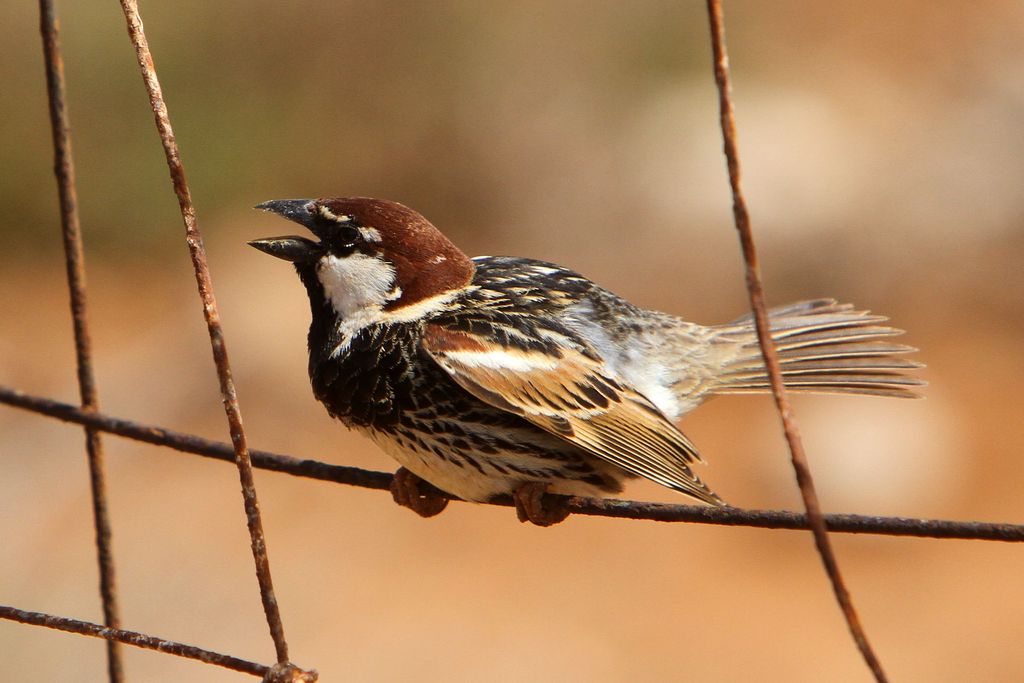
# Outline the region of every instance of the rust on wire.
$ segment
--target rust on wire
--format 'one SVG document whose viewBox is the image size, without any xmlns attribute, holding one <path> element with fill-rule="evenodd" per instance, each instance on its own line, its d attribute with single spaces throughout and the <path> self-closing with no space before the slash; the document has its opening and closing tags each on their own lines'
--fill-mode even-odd
<svg viewBox="0 0 1024 683">
<path fill-rule="evenodd" d="M 655 503 L 574 497 L 564 501 L 568 508 L 576 514 L 624 519 L 699 523 L 716 525 L 795 530 L 809 529 L 807 515 L 794 512 Z M 76 424 L 82 424 L 126 438 L 224 461 L 234 461 L 232 445 L 192 435 L 81 410 L 76 406 L 26 394 L 0 386 L 0 403 Z M 846 514 L 829 514 L 824 516 L 828 529 L 834 532 L 928 538 L 1024 542 L 1024 525 Z M 272 471 L 375 490 L 389 490 L 392 474 L 254 450 L 250 453 L 254 466 Z M 511 500 L 495 500 L 493 504 L 511 506 Z M 435 494 L 451 498 L 449 494 L 436 490 Z"/>
<path fill-rule="evenodd" d="M 43 613 L 22 610 L 12 607 L 0 605 L 0 618 L 26 624 L 35 625 L 62 631 L 104 639 L 110 642 L 121 643 L 191 659 L 270 680 L 266 677 L 273 671 L 271 667 L 223 654 L 141 633 Z M 299 672 L 307 677 L 302 678 L 278 679 L 279 680 L 316 681 L 316 672 Z"/>
<path fill-rule="evenodd" d="M 817 549 L 832 585 L 835 596 L 858 648 L 876 680 L 881 683 L 887 680 L 880 661 L 871 646 L 844 582 L 827 533 L 827 525 L 822 513 L 807 460 L 783 382 L 777 354 L 769 331 L 763 287 L 760 277 L 758 259 L 745 200 L 742 191 L 733 107 L 730 94 L 731 89 L 721 0 L 707 0 L 713 55 L 715 81 L 719 92 L 720 119 L 732 195 L 735 225 L 738 232 L 745 264 L 746 283 L 758 338 L 770 380 L 772 394 L 780 416 L 791 459 Z"/>
<path fill-rule="evenodd" d="M 279 664 L 288 663 L 288 649 L 280 613 L 275 595 L 251 464 L 238 401 L 233 381 L 225 342 L 203 244 L 178 147 L 146 37 L 136 0 L 120 0 L 129 34 L 134 47 L 166 158 L 173 186 L 185 227 L 186 241 L 195 272 L 198 289 L 208 330 L 219 382 L 222 401 L 228 421 L 235 459 L 238 468 L 252 549 L 263 606 Z"/>
<path fill-rule="evenodd" d="M 64 250 L 74 336 L 80 400 L 84 412 L 99 410 L 99 402 L 92 362 L 91 341 L 87 320 L 86 277 L 71 143 L 70 124 L 67 110 L 63 60 L 60 46 L 58 24 L 53 0 L 39 0 L 40 21 L 46 74 L 48 101 L 55 159 L 54 167 L 58 188 Z M 86 425 L 85 440 L 88 464 L 104 623 L 108 627 L 119 628 L 120 620 L 105 478 L 104 455 L 100 433 L 96 428 Z M 113 683 L 121 683 L 124 679 L 120 644 L 115 640 L 107 640 L 107 659 L 109 680 Z"/>
</svg>

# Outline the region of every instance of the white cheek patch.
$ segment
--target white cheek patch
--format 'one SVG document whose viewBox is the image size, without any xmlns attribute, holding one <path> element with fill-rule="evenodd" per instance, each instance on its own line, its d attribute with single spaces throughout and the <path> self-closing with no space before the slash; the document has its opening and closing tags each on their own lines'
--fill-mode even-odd
<svg viewBox="0 0 1024 683">
<path fill-rule="evenodd" d="M 371 313 L 379 313 L 386 303 L 401 296 L 401 290 L 395 284 L 396 272 L 392 265 L 380 258 L 359 253 L 355 253 L 345 257 L 329 255 L 321 259 L 317 266 L 317 275 L 323 287 L 325 295 L 336 312 L 344 319 L 357 317 Z"/>
</svg>

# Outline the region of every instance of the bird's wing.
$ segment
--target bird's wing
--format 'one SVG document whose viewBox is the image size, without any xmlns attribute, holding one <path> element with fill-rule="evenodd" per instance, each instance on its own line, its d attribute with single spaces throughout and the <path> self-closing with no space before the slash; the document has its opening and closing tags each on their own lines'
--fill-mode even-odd
<svg viewBox="0 0 1024 683">
<path fill-rule="evenodd" d="M 495 407 L 520 415 L 537 426 L 623 469 L 712 504 L 721 505 L 721 500 L 691 471 L 690 464 L 700 459 L 694 445 L 643 395 L 611 376 L 602 362 L 582 349 L 561 345 L 556 348 L 533 348 L 507 343 L 496 335 L 453 329 L 439 324 L 427 324 L 422 342 L 424 349 L 462 387 L 479 399 Z"/>
</svg>

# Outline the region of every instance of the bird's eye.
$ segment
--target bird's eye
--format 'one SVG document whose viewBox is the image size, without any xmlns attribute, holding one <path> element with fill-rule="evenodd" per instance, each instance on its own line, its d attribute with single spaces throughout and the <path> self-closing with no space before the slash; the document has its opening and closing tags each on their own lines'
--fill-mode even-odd
<svg viewBox="0 0 1024 683">
<path fill-rule="evenodd" d="M 352 246 L 360 239 L 360 232 L 356 227 L 349 225 L 342 225 L 337 228 L 336 238 L 339 243 L 345 246 Z"/>
</svg>

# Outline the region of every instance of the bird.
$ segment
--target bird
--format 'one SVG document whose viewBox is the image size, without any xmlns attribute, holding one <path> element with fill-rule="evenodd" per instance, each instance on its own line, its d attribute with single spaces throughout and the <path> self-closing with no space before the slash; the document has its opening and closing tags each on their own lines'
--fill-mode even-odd
<svg viewBox="0 0 1024 683">
<path fill-rule="evenodd" d="M 469 257 L 421 214 L 395 201 L 363 197 L 270 200 L 255 207 L 303 226 L 317 239 L 292 235 L 251 240 L 248 245 L 292 264 L 309 298 L 308 368 L 313 394 L 332 417 L 367 436 L 400 464 L 390 488 L 394 501 L 428 518 L 442 512 L 451 496 L 478 503 L 511 496 L 519 520 L 547 527 L 569 515 L 563 496 L 603 497 L 621 492 L 628 479 L 645 478 L 709 505 L 726 505 L 693 471 L 702 456 L 677 425 L 679 418 L 712 396 L 771 390 L 751 315 L 705 327 L 670 314 L 641 308 L 568 268 L 532 258 L 497 256 Z M 917 349 L 890 340 L 903 331 L 886 325 L 887 318 L 824 297 L 770 309 L 767 318 L 789 391 L 842 393 L 909 398 L 923 382 L 906 372 L 923 365 L 903 356 Z"/>
</svg>

